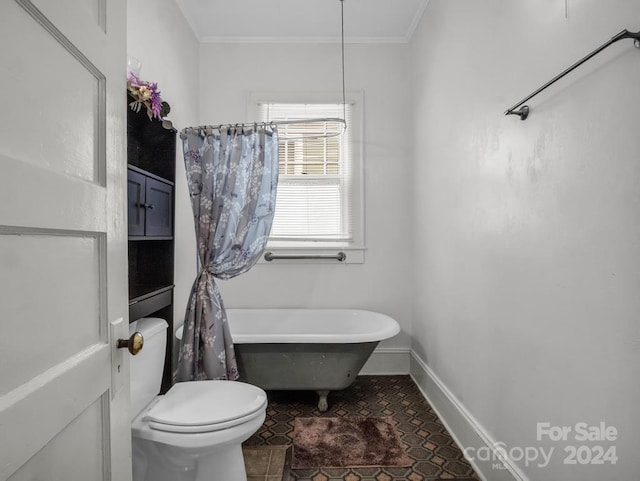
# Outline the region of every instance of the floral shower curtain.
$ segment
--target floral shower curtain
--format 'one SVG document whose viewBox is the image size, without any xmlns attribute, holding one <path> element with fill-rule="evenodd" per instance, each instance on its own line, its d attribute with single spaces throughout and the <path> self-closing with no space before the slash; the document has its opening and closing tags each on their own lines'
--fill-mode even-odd
<svg viewBox="0 0 640 481">
<path fill-rule="evenodd" d="M 241 128 L 217 129 L 185 129 L 182 134 L 184 159 L 195 223 L 199 264 L 199 272 L 193 285 L 186 312 L 183 335 L 178 357 L 177 381 L 212 379 L 238 379 L 238 373 L 231 336 L 223 303 L 214 278 L 229 279 L 245 272 L 253 266 L 263 252 L 270 232 L 275 206 L 278 172 L 278 135 L 275 127 L 246 131 Z"/>
</svg>

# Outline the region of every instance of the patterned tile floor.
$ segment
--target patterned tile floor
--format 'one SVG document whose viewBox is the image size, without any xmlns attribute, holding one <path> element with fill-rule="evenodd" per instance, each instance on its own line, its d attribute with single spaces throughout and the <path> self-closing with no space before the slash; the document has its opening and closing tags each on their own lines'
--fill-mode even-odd
<svg viewBox="0 0 640 481">
<path fill-rule="evenodd" d="M 363 468 L 327 468 L 304 470 L 291 470 L 290 479 L 284 481 L 427 481 L 443 479 L 463 480 L 467 481 L 479 479 L 436 415 L 409 376 L 359 376 L 353 384 L 347 389 L 329 394 L 329 410 L 322 414 L 317 408 L 317 395 L 313 392 L 269 392 L 269 403 L 266 420 L 261 429 L 248 440 L 244 445 L 292 445 L 294 418 L 300 416 L 366 416 L 379 417 L 390 416 L 394 421 L 409 455 L 415 461 L 411 467 Z"/>
</svg>

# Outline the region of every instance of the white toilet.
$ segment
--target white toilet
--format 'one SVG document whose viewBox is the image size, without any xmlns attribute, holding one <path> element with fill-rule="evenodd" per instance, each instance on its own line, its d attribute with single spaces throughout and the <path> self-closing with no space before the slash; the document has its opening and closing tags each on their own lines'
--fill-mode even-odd
<svg viewBox="0 0 640 481">
<path fill-rule="evenodd" d="M 231 381 L 198 381 L 175 384 L 164 396 L 157 395 L 160 389 L 164 364 L 167 329 L 166 321 L 155 318 L 144 318 L 130 324 L 130 332 L 140 331 L 144 338 L 144 347 L 137 355 L 131 357 L 131 390 L 133 466 L 133 481 L 247 481 L 241 444 L 260 428 L 264 421 L 267 402 L 266 392 L 250 384 Z"/>
</svg>

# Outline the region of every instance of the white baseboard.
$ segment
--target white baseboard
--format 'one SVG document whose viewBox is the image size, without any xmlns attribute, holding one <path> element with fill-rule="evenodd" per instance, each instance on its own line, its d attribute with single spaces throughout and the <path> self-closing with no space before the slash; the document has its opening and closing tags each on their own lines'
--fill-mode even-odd
<svg viewBox="0 0 640 481">
<path fill-rule="evenodd" d="M 360 374 L 367 375 L 392 375 L 409 374 L 411 351 L 409 348 L 376 348 L 360 372 Z"/>
<path fill-rule="evenodd" d="M 410 363 L 410 375 L 453 438 L 461 449 L 472 447 L 474 454 L 480 448 L 490 449 L 492 453 L 496 442 L 467 410 L 464 406 L 415 352 L 411 350 Z M 528 477 L 515 465 L 508 460 L 506 462 L 495 456 L 490 456 L 497 459 L 483 461 L 476 459 L 469 461 L 478 475 L 485 481 L 529 481 Z"/>
</svg>

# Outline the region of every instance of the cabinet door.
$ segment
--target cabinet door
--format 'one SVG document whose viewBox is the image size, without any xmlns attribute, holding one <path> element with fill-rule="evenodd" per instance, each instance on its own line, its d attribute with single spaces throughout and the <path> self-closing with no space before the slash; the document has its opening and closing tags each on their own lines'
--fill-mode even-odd
<svg viewBox="0 0 640 481">
<path fill-rule="evenodd" d="M 145 201 L 145 176 L 139 173 L 129 170 L 128 173 L 127 204 L 128 222 L 128 236 L 143 236 L 145 233 L 145 211 L 144 207 Z"/>
<path fill-rule="evenodd" d="M 173 187 L 169 185 L 151 178 L 146 178 L 145 201 L 146 210 L 145 231 L 145 236 L 167 236 L 169 237 L 173 235 Z"/>
</svg>

